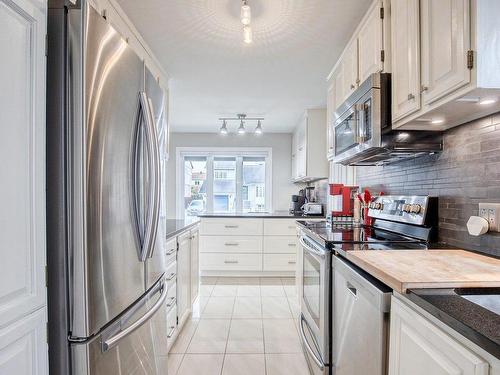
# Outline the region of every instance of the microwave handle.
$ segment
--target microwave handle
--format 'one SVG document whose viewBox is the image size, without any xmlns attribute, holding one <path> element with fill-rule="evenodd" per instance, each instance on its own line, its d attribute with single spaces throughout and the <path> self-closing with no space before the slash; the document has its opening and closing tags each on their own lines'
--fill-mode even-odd
<svg viewBox="0 0 500 375">
<path fill-rule="evenodd" d="M 366 141 L 366 121 L 365 114 L 366 104 L 362 103 L 363 104 L 356 104 L 355 106 L 355 110 L 357 114 L 356 123 L 356 133 L 357 141 L 358 143 L 362 143 Z"/>
</svg>

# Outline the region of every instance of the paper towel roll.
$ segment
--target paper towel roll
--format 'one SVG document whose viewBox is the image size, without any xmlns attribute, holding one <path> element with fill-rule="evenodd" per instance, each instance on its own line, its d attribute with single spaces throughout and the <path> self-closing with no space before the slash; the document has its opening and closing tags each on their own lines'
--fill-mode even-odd
<svg viewBox="0 0 500 375">
<path fill-rule="evenodd" d="M 468 233 L 474 236 L 479 236 L 488 232 L 489 228 L 489 224 L 487 220 L 481 217 L 477 216 L 471 216 L 468 221 L 467 224 Z"/>
</svg>

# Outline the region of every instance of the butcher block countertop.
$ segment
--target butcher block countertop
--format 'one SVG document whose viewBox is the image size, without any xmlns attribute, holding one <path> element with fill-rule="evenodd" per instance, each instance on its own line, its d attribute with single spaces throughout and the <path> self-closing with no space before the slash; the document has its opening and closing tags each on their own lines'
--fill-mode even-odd
<svg viewBox="0 0 500 375">
<path fill-rule="evenodd" d="M 453 250 L 407 250 L 375 251 L 353 251 L 347 252 L 347 259 L 358 266 L 396 291 L 404 293 L 409 289 L 421 288 L 500 287 L 500 260 L 463 250 Z"/>
</svg>

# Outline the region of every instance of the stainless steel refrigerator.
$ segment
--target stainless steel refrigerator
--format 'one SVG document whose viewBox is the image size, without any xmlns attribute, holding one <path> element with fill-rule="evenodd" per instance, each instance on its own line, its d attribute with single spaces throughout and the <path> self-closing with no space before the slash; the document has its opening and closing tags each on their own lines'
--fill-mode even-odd
<svg viewBox="0 0 500 375">
<path fill-rule="evenodd" d="M 47 84 L 47 182 L 49 346 L 50 374 L 166 374 L 159 353 L 166 354 L 164 349 L 158 346 L 165 334 L 152 321 L 162 321 L 167 293 L 162 264 L 164 237 L 161 215 L 165 181 L 164 167 L 166 147 L 166 96 L 153 75 L 115 29 L 88 2 L 49 1 Z"/>
</svg>

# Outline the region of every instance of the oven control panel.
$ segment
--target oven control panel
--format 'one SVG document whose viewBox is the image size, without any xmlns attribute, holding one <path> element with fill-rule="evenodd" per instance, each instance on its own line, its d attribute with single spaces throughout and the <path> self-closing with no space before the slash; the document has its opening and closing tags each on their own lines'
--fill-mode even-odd
<svg viewBox="0 0 500 375">
<path fill-rule="evenodd" d="M 419 225 L 424 225 L 426 221 L 426 217 L 428 210 L 430 198 L 427 196 L 379 196 L 369 203 L 369 216 L 376 218 L 393 221 Z"/>
</svg>

